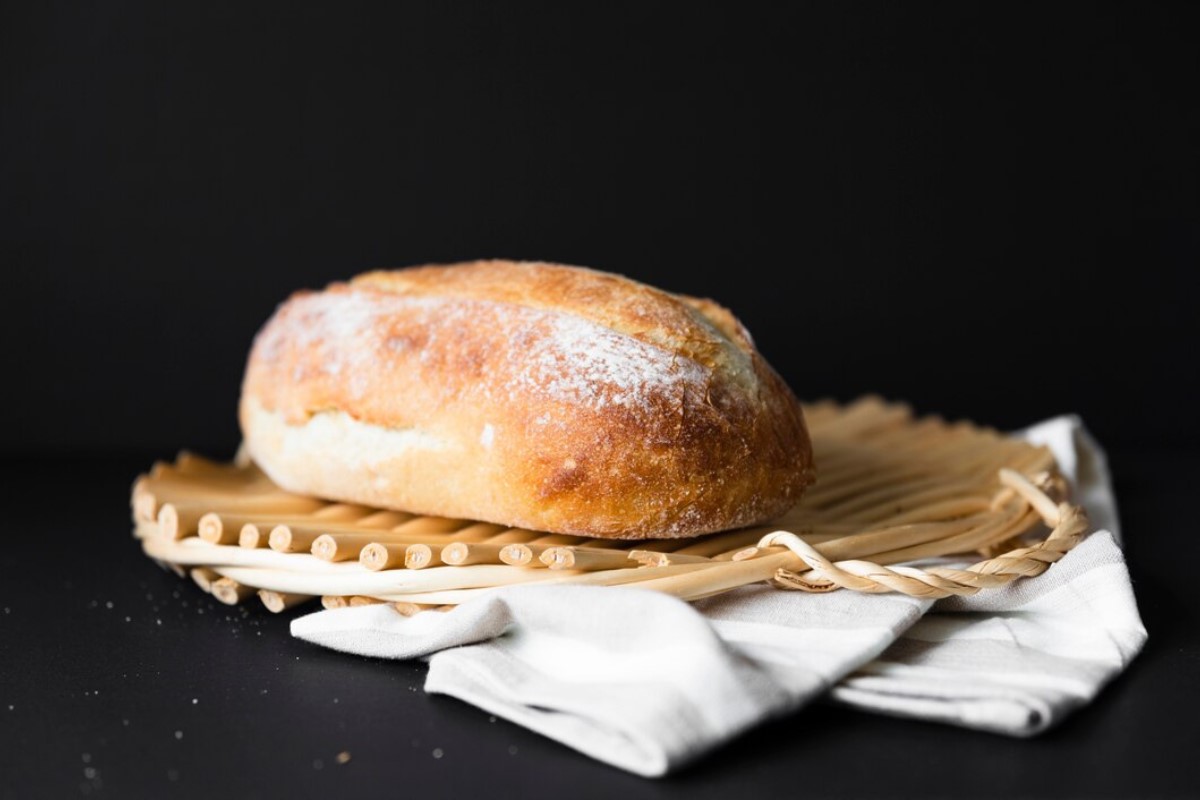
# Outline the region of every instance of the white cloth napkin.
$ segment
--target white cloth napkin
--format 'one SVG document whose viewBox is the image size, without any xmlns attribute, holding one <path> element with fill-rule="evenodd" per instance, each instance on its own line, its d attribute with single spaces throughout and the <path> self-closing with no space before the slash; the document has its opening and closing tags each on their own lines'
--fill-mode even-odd
<svg viewBox="0 0 1200 800">
<path fill-rule="evenodd" d="M 429 658 L 426 691 L 453 696 L 541 733 L 600 760 L 641 775 L 661 776 L 768 718 L 788 713 L 821 695 L 860 708 L 1019 735 L 1037 733 L 1089 700 L 1137 654 L 1146 639 L 1117 540 L 1116 510 L 1103 453 L 1074 417 L 1059 417 L 1025 432 L 1026 437 L 1051 447 L 1095 524 L 1103 527 L 1043 575 L 968 598 L 932 603 L 898 595 L 865 595 L 844 591 L 816 595 L 781 591 L 764 586 L 746 587 L 693 605 L 643 589 L 576 586 L 514 586 L 472 600 L 451 611 L 404 617 L 385 605 L 323 611 L 293 620 L 292 635 L 337 650 L 385 658 Z"/>
</svg>

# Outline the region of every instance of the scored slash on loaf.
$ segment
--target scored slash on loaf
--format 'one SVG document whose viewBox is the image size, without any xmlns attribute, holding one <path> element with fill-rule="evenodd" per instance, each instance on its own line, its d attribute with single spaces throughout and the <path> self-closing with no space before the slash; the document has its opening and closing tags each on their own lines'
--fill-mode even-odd
<svg viewBox="0 0 1200 800">
<path fill-rule="evenodd" d="M 568 535 L 641 539 L 691 536 L 764 522 L 793 507 L 815 475 L 801 404 L 756 350 L 748 333 L 729 311 L 711 301 L 671 294 L 617 275 L 577 267 L 527 262 L 483 261 L 369 273 L 318 292 L 299 292 L 285 302 L 257 336 L 247 366 L 239 412 L 247 451 L 275 484 L 291 492 L 424 515 L 465 518 Z"/>
</svg>

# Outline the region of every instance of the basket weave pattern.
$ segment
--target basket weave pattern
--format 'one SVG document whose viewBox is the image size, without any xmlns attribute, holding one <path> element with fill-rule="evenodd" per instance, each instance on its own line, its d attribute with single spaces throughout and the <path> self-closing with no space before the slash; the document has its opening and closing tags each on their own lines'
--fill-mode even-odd
<svg viewBox="0 0 1200 800">
<path fill-rule="evenodd" d="M 184 452 L 171 464 L 160 462 L 135 482 L 131 499 L 135 533 L 147 555 L 191 578 L 223 602 L 236 603 L 256 593 L 273 612 L 321 596 L 326 606 L 392 601 L 404 613 L 453 605 L 503 585 L 538 582 L 634 585 L 693 600 L 765 580 L 784 590 L 894 592 L 929 598 L 971 594 L 1043 572 L 1079 542 L 1089 529 L 1083 511 L 1065 501 L 1065 485 L 1048 450 L 970 424 L 915 417 L 907 406 L 866 398 L 845 406 L 822 402 L 805 407 L 818 465 L 818 480 L 796 508 L 772 524 L 689 539 L 626 541 L 572 537 L 469 521 L 420 516 L 288 494 L 250 463 L 220 464 Z M 930 563 L 931 559 L 966 561 L 974 553 L 978 563 Z"/>
</svg>

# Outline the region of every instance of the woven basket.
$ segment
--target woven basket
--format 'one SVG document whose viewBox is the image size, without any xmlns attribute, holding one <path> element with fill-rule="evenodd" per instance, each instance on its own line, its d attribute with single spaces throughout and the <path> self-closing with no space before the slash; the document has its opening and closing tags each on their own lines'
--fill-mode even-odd
<svg viewBox="0 0 1200 800">
<path fill-rule="evenodd" d="M 866 397 L 845 407 L 826 402 L 805 406 L 818 466 L 818 481 L 790 513 L 768 525 L 686 539 L 629 542 L 558 535 L 477 522 L 407 514 L 286 493 L 250 463 L 219 464 L 185 452 L 172 464 L 160 462 L 135 481 L 131 498 L 136 534 L 148 556 L 190 577 L 224 603 L 237 603 L 256 593 L 273 612 L 320 596 L 327 607 L 391 601 L 403 613 L 450 606 L 499 587 L 521 583 L 571 583 L 639 586 L 694 600 L 765 580 L 784 590 L 894 592 L 929 598 L 971 594 L 1043 572 L 1079 542 L 1088 529 L 1081 509 L 1064 501 L 1066 489 L 1050 451 L 974 425 L 913 416 L 908 407 Z M 957 566 L 946 566 L 944 557 L 957 557 Z"/>
</svg>

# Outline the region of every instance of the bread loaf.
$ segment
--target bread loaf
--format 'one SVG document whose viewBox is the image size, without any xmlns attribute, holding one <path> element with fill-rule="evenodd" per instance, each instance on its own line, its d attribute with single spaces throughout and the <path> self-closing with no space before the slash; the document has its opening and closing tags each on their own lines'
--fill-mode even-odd
<svg viewBox="0 0 1200 800">
<path fill-rule="evenodd" d="M 765 521 L 791 508 L 813 477 L 811 449 L 800 406 L 789 388 L 756 351 L 749 335 L 729 311 L 713 302 L 668 293 L 619 276 L 578 267 L 501 260 L 368 273 L 317 292 L 299 291 L 281 305 L 254 340 L 238 410 L 248 453 L 274 481 L 290 491 L 419 513 L 478 520 L 559 533 L 618 538 L 690 536 Z"/>
</svg>

